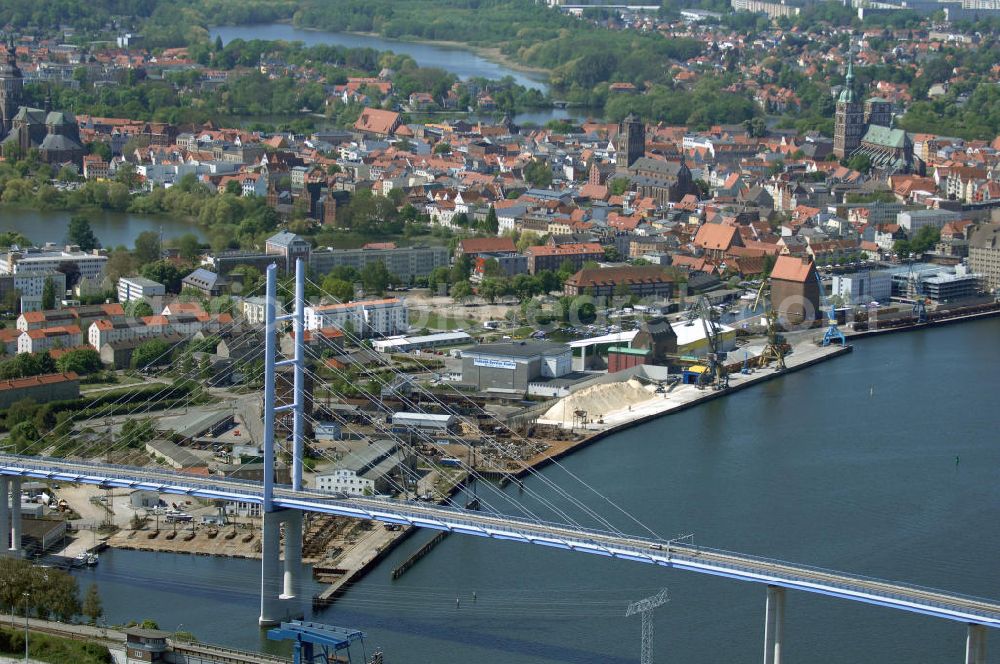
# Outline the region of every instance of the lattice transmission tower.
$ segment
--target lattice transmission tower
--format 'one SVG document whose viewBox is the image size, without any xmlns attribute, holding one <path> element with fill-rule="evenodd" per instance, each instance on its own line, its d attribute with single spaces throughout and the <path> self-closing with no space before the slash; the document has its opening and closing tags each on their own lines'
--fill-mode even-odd
<svg viewBox="0 0 1000 664">
<path fill-rule="evenodd" d="M 629 617 L 637 614 L 641 615 L 642 624 L 641 633 L 641 649 L 640 664 L 652 664 L 652 650 L 651 646 L 653 629 L 652 615 L 654 609 L 668 602 L 668 592 L 665 587 L 657 594 L 632 603 L 627 607 L 625 615 Z"/>
</svg>

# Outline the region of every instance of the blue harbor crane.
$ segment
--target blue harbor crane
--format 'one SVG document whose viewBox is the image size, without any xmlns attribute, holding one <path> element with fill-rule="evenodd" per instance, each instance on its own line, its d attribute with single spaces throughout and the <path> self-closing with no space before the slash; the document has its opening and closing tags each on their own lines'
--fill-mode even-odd
<svg viewBox="0 0 1000 664">
<path fill-rule="evenodd" d="M 840 345 L 847 346 L 845 335 L 839 329 L 835 309 L 826 296 L 824 286 L 818 270 L 814 270 L 819 290 L 822 311 L 827 312 L 827 327 L 821 343 L 822 346 L 828 346 L 835 341 L 839 341 Z"/>
</svg>

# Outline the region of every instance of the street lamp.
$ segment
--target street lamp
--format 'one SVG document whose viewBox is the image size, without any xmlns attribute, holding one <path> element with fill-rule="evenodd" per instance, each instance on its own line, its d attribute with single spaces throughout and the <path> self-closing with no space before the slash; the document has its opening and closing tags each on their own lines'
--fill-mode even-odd
<svg viewBox="0 0 1000 664">
<path fill-rule="evenodd" d="M 28 613 L 30 593 L 24 590 L 23 594 L 25 607 L 25 656 L 24 660 L 26 664 L 29 662 L 29 630 Z"/>
</svg>

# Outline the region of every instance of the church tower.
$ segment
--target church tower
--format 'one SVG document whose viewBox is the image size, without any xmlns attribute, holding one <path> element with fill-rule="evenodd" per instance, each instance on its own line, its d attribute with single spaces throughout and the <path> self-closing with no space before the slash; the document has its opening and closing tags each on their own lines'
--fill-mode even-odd
<svg viewBox="0 0 1000 664">
<path fill-rule="evenodd" d="M 849 157 L 860 145 L 864 129 L 864 115 L 862 107 L 855 94 L 854 89 L 853 60 L 848 65 L 845 87 L 839 97 L 836 106 L 834 145 L 834 154 L 841 159 Z"/>
<path fill-rule="evenodd" d="M 632 112 L 620 123 L 615 145 L 617 166 L 621 170 L 630 167 L 635 161 L 645 155 L 645 130 L 643 122 Z"/>
<path fill-rule="evenodd" d="M 0 139 L 10 131 L 13 118 L 22 104 L 23 92 L 23 81 L 22 74 L 16 63 L 14 42 L 12 36 L 6 45 L 6 53 L 4 58 L 0 63 Z"/>
</svg>

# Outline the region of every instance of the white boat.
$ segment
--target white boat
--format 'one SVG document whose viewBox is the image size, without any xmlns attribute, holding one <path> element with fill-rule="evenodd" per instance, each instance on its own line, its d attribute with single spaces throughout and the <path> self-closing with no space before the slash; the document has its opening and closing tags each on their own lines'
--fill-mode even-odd
<svg viewBox="0 0 1000 664">
<path fill-rule="evenodd" d="M 99 559 L 98 554 L 90 553 L 92 554 L 87 554 L 86 559 L 86 564 L 89 566 L 93 566 L 97 564 Z"/>
</svg>

